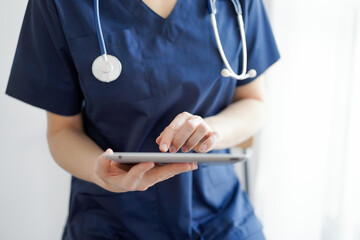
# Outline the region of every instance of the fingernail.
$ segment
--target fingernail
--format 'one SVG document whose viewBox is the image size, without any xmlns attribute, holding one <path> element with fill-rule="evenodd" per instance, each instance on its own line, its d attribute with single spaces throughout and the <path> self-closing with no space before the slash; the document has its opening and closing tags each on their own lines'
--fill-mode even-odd
<svg viewBox="0 0 360 240">
<path fill-rule="evenodd" d="M 193 170 L 199 169 L 198 168 L 198 167 L 196 163 L 193 163 Z"/>
<path fill-rule="evenodd" d="M 206 145 L 202 145 L 199 150 L 202 152 L 205 152 L 207 148 L 207 145 L 205 144 Z"/>
<path fill-rule="evenodd" d="M 166 152 L 168 149 L 168 145 L 167 144 L 163 144 L 161 147 L 161 150 Z"/>
<path fill-rule="evenodd" d="M 170 147 L 170 152 L 173 153 L 177 152 L 176 151 L 176 148 L 173 146 Z"/>
</svg>

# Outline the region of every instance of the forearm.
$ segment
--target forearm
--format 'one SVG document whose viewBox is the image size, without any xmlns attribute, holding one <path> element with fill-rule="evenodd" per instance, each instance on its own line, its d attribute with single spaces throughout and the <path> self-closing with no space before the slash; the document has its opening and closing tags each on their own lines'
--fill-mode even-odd
<svg viewBox="0 0 360 240">
<path fill-rule="evenodd" d="M 101 148 L 84 133 L 81 114 L 73 116 L 62 116 L 49 112 L 47 113 L 48 121 L 48 130 L 47 134 L 49 147 L 53 157 L 60 166 L 77 178 L 94 183 L 108 191 L 115 192 L 144 191 L 155 184 L 170 178 L 181 173 L 197 169 L 196 164 L 178 163 L 169 164 L 158 166 L 151 162 L 146 162 L 133 165 L 123 164 L 106 159 Z M 105 153 L 112 154 L 112 150 L 108 148 Z"/>
<path fill-rule="evenodd" d="M 76 177 L 86 181 L 93 182 L 97 180 L 94 175 L 94 170 L 97 158 L 104 152 L 81 130 L 73 128 L 68 128 L 48 135 L 48 142 L 51 153 L 54 159 L 58 165 L 71 174 Z"/>
<path fill-rule="evenodd" d="M 248 98 L 246 99 L 240 100 L 233 103 L 226 108 L 218 114 L 214 116 L 205 119 L 206 122 L 215 130 L 219 133 L 220 139 L 216 144 L 214 149 L 222 149 L 232 147 L 242 142 L 250 137 L 260 130 L 264 123 L 265 119 L 265 102 L 255 99 Z"/>
</svg>

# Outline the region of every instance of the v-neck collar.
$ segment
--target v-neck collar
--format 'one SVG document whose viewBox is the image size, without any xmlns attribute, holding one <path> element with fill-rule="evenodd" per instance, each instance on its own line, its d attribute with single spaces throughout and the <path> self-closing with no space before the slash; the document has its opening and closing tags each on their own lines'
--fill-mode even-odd
<svg viewBox="0 0 360 240">
<path fill-rule="evenodd" d="M 176 4 L 170 14 L 167 18 L 163 18 L 156 13 L 144 3 L 140 0 L 128 0 L 128 10 L 143 27 L 149 29 L 155 33 L 160 35 L 165 38 L 171 41 L 174 41 L 182 29 L 186 28 L 187 23 L 188 19 L 188 15 L 192 0 L 178 0 Z"/>
</svg>

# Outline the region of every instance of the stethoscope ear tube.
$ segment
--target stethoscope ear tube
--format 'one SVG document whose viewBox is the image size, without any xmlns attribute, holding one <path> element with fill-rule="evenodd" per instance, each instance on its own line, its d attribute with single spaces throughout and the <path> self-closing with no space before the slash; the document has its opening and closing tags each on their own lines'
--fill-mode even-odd
<svg viewBox="0 0 360 240">
<path fill-rule="evenodd" d="M 215 5 L 216 0 L 207 0 L 207 2 L 209 14 L 216 14 L 216 3 Z"/>
<path fill-rule="evenodd" d="M 106 45 L 105 43 L 103 34 L 102 29 L 100 17 L 99 8 L 99 0 L 94 0 L 94 12 L 96 28 L 97 35 L 100 48 L 101 54 L 101 55 L 105 55 L 105 60 L 106 58 L 107 52 Z"/>
</svg>

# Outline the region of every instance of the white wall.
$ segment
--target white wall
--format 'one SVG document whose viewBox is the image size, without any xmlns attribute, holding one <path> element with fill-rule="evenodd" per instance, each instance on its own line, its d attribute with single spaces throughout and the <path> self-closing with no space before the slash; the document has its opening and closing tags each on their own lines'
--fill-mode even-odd
<svg viewBox="0 0 360 240">
<path fill-rule="evenodd" d="M 359 141 L 360 132 L 359 123 L 360 115 L 359 100 L 360 90 L 359 86 L 360 32 L 360 0 L 346 0 L 340 1 L 330 0 L 268 0 L 269 11 L 271 22 L 280 51 L 281 59 L 267 75 L 268 113 L 267 125 L 261 135 L 259 151 L 259 167 L 253 197 L 256 210 L 264 225 L 264 231 L 269 240 L 360 240 L 359 224 L 360 181 L 358 172 L 360 168 Z"/>
<path fill-rule="evenodd" d="M 45 112 L 11 98 L 4 94 L 8 79 L 10 70 L 25 9 L 28 0 L 0 0 L 0 28 L 1 32 L 0 43 L 0 142 L 1 165 L 0 170 L 0 239 L 8 240 L 29 239 L 45 240 L 54 239 L 60 239 L 67 214 L 70 180 L 70 175 L 61 170 L 52 159 L 47 148 L 46 137 L 46 117 Z"/>
</svg>

